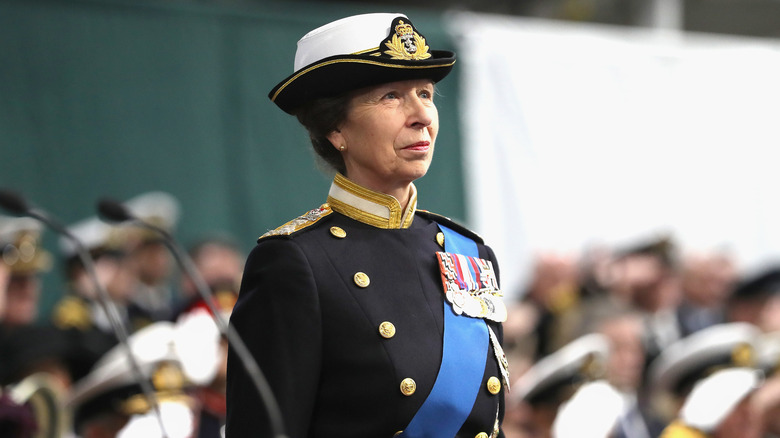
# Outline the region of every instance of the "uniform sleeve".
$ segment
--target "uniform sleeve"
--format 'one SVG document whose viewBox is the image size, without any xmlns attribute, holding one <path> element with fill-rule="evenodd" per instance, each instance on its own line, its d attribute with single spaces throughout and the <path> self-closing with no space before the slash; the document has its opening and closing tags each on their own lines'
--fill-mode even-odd
<svg viewBox="0 0 780 438">
<path fill-rule="evenodd" d="M 487 258 L 492 262 L 498 283 L 501 288 L 500 277 L 500 270 L 498 262 L 493 250 L 488 246 L 484 246 L 485 250 L 487 254 Z M 499 402 L 499 410 L 498 417 L 500 428 L 498 438 L 504 438 L 505 436 L 502 428 L 501 427 L 505 415 L 506 407 L 506 398 L 502 397 Z M 499 323 L 492 323 L 491 321 L 490 325 L 493 329 L 501 345 L 503 346 L 503 326 Z"/>
<path fill-rule="evenodd" d="M 230 321 L 254 357 L 272 388 L 282 413 L 287 435 L 291 438 L 306 437 L 310 422 L 318 384 L 321 361 L 321 322 L 318 296 L 311 268 L 303 251 L 293 239 L 269 239 L 257 245 L 247 260 L 238 301 L 234 308 Z M 226 435 L 231 438 L 271 436 L 269 419 L 257 391 L 234 352 L 230 351 L 228 358 Z"/>
</svg>

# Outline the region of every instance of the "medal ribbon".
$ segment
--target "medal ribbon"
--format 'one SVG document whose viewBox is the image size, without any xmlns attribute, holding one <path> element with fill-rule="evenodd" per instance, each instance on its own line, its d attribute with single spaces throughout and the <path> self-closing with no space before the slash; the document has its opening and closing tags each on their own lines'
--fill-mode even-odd
<svg viewBox="0 0 780 438">
<path fill-rule="evenodd" d="M 442 362 L 433 388 L 425 401 L 400 437 L 407 438 L 451 438 L 455 436 L 469 415 L 481 387 L 485 368 L 485 359 L 489 345 L 488 327 L 483 319 L 456 314 L 448 301 L 444 299 L 444 328 Z M 438 225 L 445 236 L 445 252 L 478 257 L 477 246 L 475 242 L 446 227 Z"/>
</svg>

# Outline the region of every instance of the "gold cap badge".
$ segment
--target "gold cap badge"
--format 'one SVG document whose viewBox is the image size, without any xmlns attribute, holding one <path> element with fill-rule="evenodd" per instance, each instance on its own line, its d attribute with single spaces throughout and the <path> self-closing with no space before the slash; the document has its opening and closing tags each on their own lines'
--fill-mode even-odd
<svg viewBox="0 0 780 438">
<path fill-rule="evenodd" d="M 384 42 L 387 49 L 384 54 L 389 56 L 393 59 L 422 60 L 430 58 L 429 48 L 426 44 L 425 39 L 418 33 L 415 30 L 411 24 L 405 22 L 401 19 L 396 19 L 397 23 L 394 27 L 394 31 L 389 41 Z"/>
</svg>

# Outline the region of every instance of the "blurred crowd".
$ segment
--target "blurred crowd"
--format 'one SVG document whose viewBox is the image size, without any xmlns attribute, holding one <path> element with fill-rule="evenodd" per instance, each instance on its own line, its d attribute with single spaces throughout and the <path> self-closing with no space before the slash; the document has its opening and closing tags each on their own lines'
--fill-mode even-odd
<svg viewBox="0 0 780 438">
<path fill-rule="evenodd" d="M 245 256 L 229 236 L 219 232 L 204 237 L 187 250 L 203 282 L 196 282 L 182 271 L 159 232 L 130 224 L 112 224 L 94 216 L 66 227 L 80 244 L 62 237 L 56 249 L 43 247 L 41 238 L 45 230 L 35 219 L 0 216 L 0 425 L 0 438 L 55 437 L 111 438 L 116 437 L 221 437 L 225 411 L 225 378 L 227 346 L 213 318 L 213 310 L 226 322 L 237 296 Z M 145 193 L 123 203 L 134 216 L 173 235 L 179 214 L 178 200 L 165 192 Z M 60 297 L 49 314 L 41 314 L 42 274 L 61 272 L 62 291 L 44 291 Z M 81 244 L 90 256 L 85 260 L 79 252 Z M 197 285 L 205 283 L 209 290 L 198 290 Z"/>
<path fill-rule="evenodd" d="M 537 258 L 531 279 L 520 299 L 511 305 L 509 320 L 504 324 L 504 344 L 514 383 L 508 395 L 504 429 L 507 438 L 546 437 L 726 437 L 759 438 L 780 436 L 777 414 L 780 403 L 780 377 L 774 373 L 780 363 L 780 266 L 767 266 L 755 272 L 743 272 L 727 249 L 685 254 L 670 236 L 656 236 L 623 248 L 595 248 L 578 257 L 544 253 Z"/>
<path fill-rule="evenodd" d="M 759 438 L 780 437 L 780 377 L 774 373 L 780 363 L 780 265 L 746 274 L 727 251 L 683 254 L 668 235 L 622 248 L 596 248 L 576 257 L 545 253 L 537 258 L 531 280 L 516 302 L 508 303 L 510 317 L 504 325 L 504 348 L 510 364 L 511 389 L 506 392 L 505 438 L 585 438 L 726 437 Z M 204 301 L 195 281 L 180 270 L 160 234 L 137 226 L 111 224 L 93 216 L 67 227 L 86 248 L 93 263 L 85 266 L 77 245 L 62 237 L 56 249 L 41 246 L 42 225 L 33 219 L 0 216 L 0 437 L 221 437 L 224 423 L 226 343 L 213 320 L 212 310 L 226 321 L 235 303 L 245 256 L 229 237 L 206 237 L 189 247 L 189 254 L 208 288 L 208 302 Z M 178 202 L 169 195 L 155 191 L 124 202 L 134 215 L 173 234 L 178 220 Z M 59 269 L 62 274 L 60 297 L 50 314 L 40 315 L 41 274 Z M 130 335 L 126 345 L 119 343 L 118 324 Z"/>
</svg>

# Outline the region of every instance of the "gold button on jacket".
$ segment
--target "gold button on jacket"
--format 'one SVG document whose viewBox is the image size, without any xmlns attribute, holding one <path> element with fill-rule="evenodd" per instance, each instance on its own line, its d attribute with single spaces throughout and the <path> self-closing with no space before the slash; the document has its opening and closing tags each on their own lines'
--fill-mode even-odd
<svg viewBox="0 0 780 438">
<path fill-rule="evenodd" d="M 416 382 L 411 378 L 406 378 L 401 382 L 400 387 L 402 394 L 407 395 L 405 396 L 410 396 L 414 394 L 416 390 Z"/>
<path fill-rule="evenodd" d="M 366 274 L 362 272 L 358 272 L 354 274 L 354 280 L 355 284 L 362 288 L 364 288 L 368 287 L 370 283 L 370 279 L 367 274 Z"/>
<path fill-rule="evenodd" d="M 497 377 L 493 376 L 488 379 L 487 384 L 487 388 L 490 393 L 494 395 L 498 394 L 501 390 L 502 384 L 501 386 L 501 382 Z"/>
<path fill-rule="evenodd" d="M 445 247 L 445 237 L 443 232 L 439 232 L 436 236 L 436 240 L 440 247 L 443 248 Z"/>
<path fill-rule="evenodd" d="M 395 336 L 396 329 L 393 323 L 386 321 L 381 323 L 379 327 L 379 331 L 382 337 L 389 339 Z"/>
<path fill-rule="evenodd" d="M 335 226 L 334 226 L 330 228 L 330 232 L 333 236 L 338 238 L 342 238 L 346 237 L 346 233 L 345 230 L 339 227 Z"/>
</svg>

